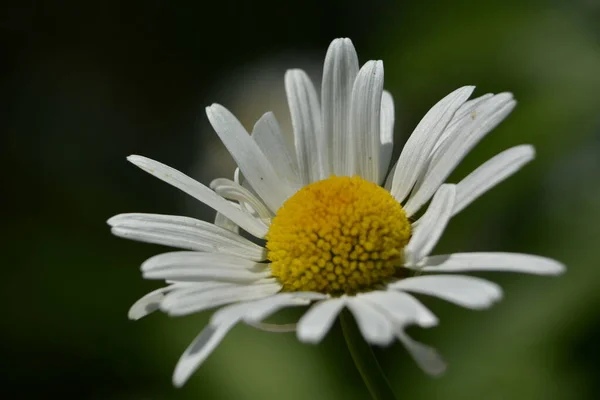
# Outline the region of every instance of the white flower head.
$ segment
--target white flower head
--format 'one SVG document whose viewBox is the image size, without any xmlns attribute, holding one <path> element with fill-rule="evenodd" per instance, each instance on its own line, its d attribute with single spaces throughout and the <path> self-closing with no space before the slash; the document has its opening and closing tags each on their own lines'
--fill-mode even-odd
<svg viewBox="0 0 600 400">
<path fill-rule="evenodd" d="M 397 339 L 402 342 L 420 367 L 432 376 L 442 373 L 446 365 L 434 350 L 411 339 L 404 331 L 409 324 L 432 328 L 439 320 L 412 293 L 434 296 L 470 309 L 485 309 L 502 297 L 500 286 L 481 278 L 447 273 L 479 271 L 510 271 L 553 276 L 564 271 L 564 266 L 557 261 L 533 255 L 504 253 L 460 253 L 430 256 L 450 219 L 489 189 L 507 178 L 535 157 L 532 145 L 519 145 L 498 154 L 456 184 L 443 183 L 465 155 L 516 106 L 511 93 L 488 94 L 468 101 L 475 87 L 465 85 L 436 103 L 417 125 L 390 171 L 393 141 L 394 105 L 391 94 L 383 90 L 384 72 L 382 61 L 369 61 L 360 68 L 354 47 L 349 39 L 336 39 L 330 44 L 325 60 L 320 98 L 308 75 L 299 69 L 285 73 L 285 86 L 293 124 L 294 144 L 287 142 L 273 113 L 265 113 L 255 125 L 251 136 L 227 109 L 216 103 L 206 109 L 210 122 L 238 166 L 233 180 L 217 179 L 208 187 L 172 168 L 141 156 L 129 156 L 130 162 L 213 208 L 218 213 L 214 224 L 187 217 L 136 213 L 117 215 L 108 221 L 117 236 L 184 249 L 151 257 L 142 266 L 143 278 L 165 280 L 167 286 L 147 294 L 131 307 L 129 317 L 136 320 L 158 309 L 176 317 L 218 307 L 209 323 L 183 354 L 173 376 L 175 386 L 181 386 L 239 321 L 275 333 L 295 330 L 299 341 L 315 344 L 322 340 L 343 308 L 350 309 L 366 342 L 384 346 Z M 280 309 L 295 306 L 311 306 L 295 325 L 263 324 L 263 320 Z M 258 245 L 238 234 L 240 228 L 265 243 Z M 418 212 L 429 203 L 424 213 L 417 219 Z"/>
</svg>

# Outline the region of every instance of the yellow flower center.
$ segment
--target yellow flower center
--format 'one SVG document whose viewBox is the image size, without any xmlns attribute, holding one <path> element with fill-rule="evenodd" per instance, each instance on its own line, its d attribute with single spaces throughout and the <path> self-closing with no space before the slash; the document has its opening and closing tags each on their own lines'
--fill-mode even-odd
<svg viewBox="0 0 600 400">
<path fill-rule="evenodd" d="M 368 290 L 394 276 L 396 272 L 395 266 L 401 261 L 403 250 L 411 235 L 411 226 L 401 205 L 384 189 L 359 177 L 333 177 L 305 186 L 285 202 L 274 218 L 266 238 L 269 258 L 273 275 L 282 283 L 284 291 L 314 291 L 336 295 Z"/>
</svg>

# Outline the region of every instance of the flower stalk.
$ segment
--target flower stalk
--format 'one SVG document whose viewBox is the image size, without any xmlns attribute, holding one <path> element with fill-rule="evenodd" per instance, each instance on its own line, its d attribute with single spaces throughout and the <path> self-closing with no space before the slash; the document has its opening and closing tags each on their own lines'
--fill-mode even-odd
<svg viewBox="0 0 600 400">
<path fill-rule="evenodd" d="M 344 337 L 353 360 L 373 400 L 395 400 L 396 398 L 380 366 L 370 345 L 365 341 L 354 320 L 349 310 L 345 309 L 340 313 L 340 320 Z"/>
</svg>

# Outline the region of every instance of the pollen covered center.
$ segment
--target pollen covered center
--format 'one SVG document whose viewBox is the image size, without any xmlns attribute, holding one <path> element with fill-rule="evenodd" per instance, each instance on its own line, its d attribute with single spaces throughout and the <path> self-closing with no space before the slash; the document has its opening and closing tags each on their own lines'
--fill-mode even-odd
<svg viewBox="0 0 600 400">
<path fill-rule="evenodd" d="M 411 226 L 401 205 L 384 189 L 359 177 L 333 177 L 307 185 L 286 201 L 278 211 L 266 236 L 268 253 L 273 275 L 281 282 L 285 291 L 313 291 L 332 294 L 354 293 L 368 290 L 379 283 L 383 283 L 395 274 L 395 267 L 401 259 L 403 249 L 411 236 Z"/>
</svg>

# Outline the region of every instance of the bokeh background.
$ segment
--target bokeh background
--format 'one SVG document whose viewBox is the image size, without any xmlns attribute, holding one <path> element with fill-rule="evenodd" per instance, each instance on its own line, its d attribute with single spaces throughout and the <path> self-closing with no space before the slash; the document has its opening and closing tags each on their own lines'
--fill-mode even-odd
<svg viewBox="0 0 600 400">
<path fill-rule="evenodd" d="M 490 157 L 511 146 L 529 142 L 537 147 L 538 158 L 513 178 L 494 189 L 454 219 L 437 250 L 442 251 L 526 251 L 555 258 L 568 265 L 568 273 L 558 279 L 505 274 L 478 274 L 499 282 L 506 290 L 505 300 L 486 312 L 469 311 L 428 298 L 422 300 L 441 317 L 441 326 L 431 330 L 410 329 L 413 336 L 439 348 L 451 366 L 445 376 L 435 380 L 421 373 L 400 345 L 376 351 L 399 399 L 600 399 L 600 36 L 600 2 L 596 0 L 396 1 L 219 1 L 65 1 L 11 0 L 0 5 L 1 83 L 0 108 L 3 216 L 1 226 L 3 249 L 1 296 L 3 306 L 0 333 L 2 398 L 147 399 L 365 399 L 369 397 L 349 357 L 338 325 L 318 347 L 298 343 L 293 334 L 268 334 L 243 326 L 235 328 L 183 389 L 173 389 L 170 378 L 177 358 L 210 317 L 210 312 L 174 320 L 157 313 L 135 323 L 127 320 L 128 306 L 159 283 L 142 281 L 138 267 L 144 259 L 166 249 L 113 238 L 104 221 L 114 214 L 133 211 L 180 214 L 212 220 L 213 212 L 125 162 L 126 155 L 137 153 L 163 161 L 206 183 L 219 176 L 231 176 L 235 166 L 206 121 L 203 108 L 215 101 L 229 107 L 249 129 L 264 111 L 273 110 L 284 124 L 290 119 L 284 102 L 283 73 L 288 68 L 303 67 L 318 81 L 326 48 L 334 37 L 351 36 L 362 61 L 384 59 L 387 88 L 396 99 L 396 140 L 400 145 L 431 105 L 458 86 L 476 84 L 478 93 L 512 91 L 520 102 L 513 114 L 466 158 L 451 179 L 456 181 Z M 298 315 L 291 312 L 277 317 L 286 321 Z"/>
</svg>

